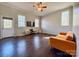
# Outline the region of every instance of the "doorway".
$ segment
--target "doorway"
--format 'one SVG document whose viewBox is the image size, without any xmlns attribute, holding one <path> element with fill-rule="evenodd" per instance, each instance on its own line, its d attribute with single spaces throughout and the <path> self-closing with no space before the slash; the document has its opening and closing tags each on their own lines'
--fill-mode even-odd
<svg viewBox="0 0 79 59">
<path fill-rule="evenodd" d="M 6 17 L 2 17 L 1 23 L 2 25 L 2 32 L 1 30 L 2 34 L 2 38 L 14 36 L 14 29 L 13 22 L 14 24 L 13 19 L 14 18 Z"/>
</svg>

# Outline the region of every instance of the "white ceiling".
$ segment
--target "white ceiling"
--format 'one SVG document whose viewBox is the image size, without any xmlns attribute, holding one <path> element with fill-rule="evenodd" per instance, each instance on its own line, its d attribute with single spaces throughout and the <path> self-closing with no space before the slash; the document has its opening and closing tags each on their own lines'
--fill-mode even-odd
<svg viewBox="0 0 79 59">
<path fill-rule="evenodd" d="M 68 7 L 74 4 L 71 2 L 43 2 L 43 4 L 47 5 L 47 6 L 46 10 L 45 8 L 43 12 L 39 12 L 34 9 L 33 4 L 37 3 L 35 2 L 0 2 L 0 4 L 7 5 L 5 6 L 13 7 L 17 9 L 20 9 L 27 12 L 31 13 L 32 11 L 35 15 L 42 16 L 43 16 L 55 11 Z"/>
</svg>

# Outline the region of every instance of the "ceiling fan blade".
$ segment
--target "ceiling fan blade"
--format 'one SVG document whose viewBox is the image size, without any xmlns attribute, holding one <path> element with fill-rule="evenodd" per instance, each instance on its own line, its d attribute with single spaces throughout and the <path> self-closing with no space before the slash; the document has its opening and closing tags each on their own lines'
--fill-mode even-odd
<svg viewBox="0 0 79 59">
<path fill-rule="evenodd" d="M 42 8 L 47 8 L 47 6 L 42 6 Z"/>
<path fill-rule="evenodd" d="M 42 4 L 42 2 L 38 3 L 41 4 Z"/>
</svg>

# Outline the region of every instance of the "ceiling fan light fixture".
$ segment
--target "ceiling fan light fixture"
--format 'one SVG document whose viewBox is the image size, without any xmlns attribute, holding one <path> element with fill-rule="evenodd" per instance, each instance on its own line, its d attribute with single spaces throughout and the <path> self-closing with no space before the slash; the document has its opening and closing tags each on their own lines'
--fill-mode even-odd
<svg viewBox="0 0 79 59">
<path fill-rule="evenodd" d="M 42 2 L 35 4 L 34 3 L 33 7 L 37 8 L 35 9 L 42 12 L 44 9 L 45 8 L 47 8 L 47 6 L 43 4 L 42 3 Z"/>
</svg>

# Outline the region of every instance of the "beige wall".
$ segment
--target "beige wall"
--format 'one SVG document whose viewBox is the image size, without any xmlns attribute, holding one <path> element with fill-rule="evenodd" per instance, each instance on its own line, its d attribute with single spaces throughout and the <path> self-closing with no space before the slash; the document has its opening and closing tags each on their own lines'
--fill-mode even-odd
<svg viewBox="0 0 79 59">
<path fill-rule="evenodd" d="M 52 13 L 48 15 L 43 17 L 42 20 L 42 24 L 41 24 L 43 32 L 46 33 L 53 34 L 57 34 L 62 31 L 68 32 L 66 31 L 72 31 L 72 23 L 73 19 L 72 15 L 73 17 L 72 7 L 68 7 L 68 8 L 63 9 Z M 61 26 L 61 13 L 63 10 L 67 10 L 65 9 L 69 9 L 70 13 L 70 19 L 69 17 L 70 23 L 70 25 L 68 26 Z"/>
<path fill-rule="evenodd" d="M 46 16 L 42 17 L 41 21 L 40 25 L 41 23 L 41 27 L 43 31 L 43 32 L 51 34 L 57 34 L 62 31 L 72 31 L 72 17 L 70 17 L 70 26 L 66 27 L 61 26 L 61 11 L 63 10 L 58 10 L 60 11 L 57 11 Z M 14 26 L 13 24 L 14 28 L 14 35 L 16 36 L 20 35 L 18 36 L 23 35 L 23 33 L 27 28 L 28 30 L 28 27 L 22 28 L 18 28 L 18 15 L 22 15 L 26 16 L 26 21 L 29 20 L 33 21 L 36 20 L 34 19 L 38 17 L 35 16 L 35 14 L 22 11 L 23 10 L 19 10 L 12 8 L 2 5 L 0 5 L 0 16 L 5 16 L 12 17 L 14 21 Z M 72 11 L 70 10 L 73 8 L 67 8 L 65 9 L 69 9 L 71 13 L 69 14 L 72 15 Z M 1 19 L 0 18 L 0 20 L 1 20 Z M 1 27 L 0 26 L 0 28 L 1 28 Z"/>
<path fill-rule="evenodd" d="M 2 5 L 0 5 L 0 20 L 1 22 L 1 17 L 3 16 L 12 17 L 13 19 L 14 24 L 13 22 L 14 32 L 15 37 L 16 36 L 20 35 L 18 36 L 23 35 L 23 33 L 27 28 L 28 30 L 28 27 L 22 28 L 18 28 L 18 15 L 22 15 L 26 16 L 26 21 L 29 20 L 34 21 L 36 17 L 33 13 L 29 13 L 19 10 L 12 8 Z M 0 24 L 1 24 L 2 23 L 0 23 Z M 0 28 L 1 28 L 1 27 L 0 26 Z"/>
</svg>

